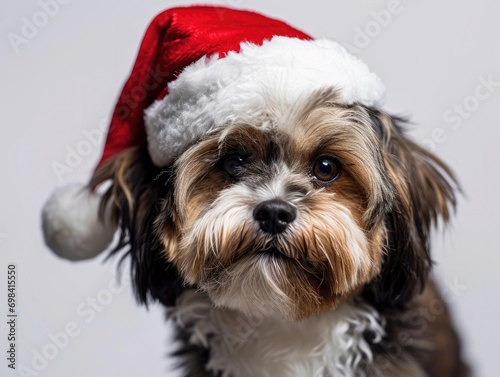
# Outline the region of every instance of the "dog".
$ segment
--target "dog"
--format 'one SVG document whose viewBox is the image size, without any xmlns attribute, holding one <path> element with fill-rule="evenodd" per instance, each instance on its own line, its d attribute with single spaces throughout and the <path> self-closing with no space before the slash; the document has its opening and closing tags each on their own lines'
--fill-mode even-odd
<svg viewBox="0 0 500 377">
<path fill-rule="evenodd" d="M 165 306 L 182 346 L 176 354 L 186 376 L 260 377 L 311 376 L 466 377 L 471 373 L 461 354 L 461 344 L 446 305 L 431 275 L 430 232 L 436 221 L 448 221 L 456 205 L 457 181 L 447 164 L 411 140 L 405 133 L 406 121 L 382 111 L 379 79 L 366 71 L 364 65 L 337 44 L 312 40 L 294 29 L 257 43 L 245 41 L 241 49 L 212 57 L 208 54 L 172 77 L 165 73 L 169 91 L 158 98 L 159 88 L 136 110 L 145 115 L 145 136 L 134 135 L 134 144 L 110 154 L 97 168 L 88 186 L 92 194 L 107 186 L 90 207 L 98 206 L 101 220 L 90 232 L 98 240 L 101 228 L 111 228 L 96 250 L 101 251 L 110 241 L 117 225 L 119 238 L 110 254 L 122 253 L 130 259 L 137 298 L 144 305 L 157 300 Z M 281 23 L 250 12 L 211 7 L 189 7 L 170 10 L 156 18 L 144 39 L 143 51 L 150 48 L 153 30 L 164 24 L 186 39 L 172 23 L 189 14 L 189 26 L 209 14 L 230 24 L 231 31 L 246 17 L 283 28 Z M 61 255 L 62 241 L 55 238 L 55 201 L 50 200 L 44 211 L 44 228 L 47 244 Z M 346 61 L 331 74 L 341 81 L 329 85 L 319 64 L 332 67 L 328 51 L 335 52 L 335 61 Z M 114 117 L 130 120 L 130 114 L 120 118 L 123 107 L 117 106 Z M 119 127 L 111 125 L 107 146 Z M 134 87 L 127 83 L 121 97 Z M 265 69 L 256 68 L 254 62 L 265 63 Z M 138 58 L 134 70 L 145 61 Z"/>
</svg>

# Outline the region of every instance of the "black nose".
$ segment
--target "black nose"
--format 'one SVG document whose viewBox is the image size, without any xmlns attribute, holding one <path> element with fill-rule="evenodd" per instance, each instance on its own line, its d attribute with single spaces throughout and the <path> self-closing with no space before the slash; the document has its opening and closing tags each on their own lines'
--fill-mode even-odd
<svg viewBox="0 0 500 377">
<path fill-rule="evenodd" d="M 275 199 L 263 202 L 256 206 L 253 212 L 254 219 L 259 222 L 261 230 L 267 233 L 276 234 L 285 231 L 289 223 L 293 222 L 296 218 L 296 208 L 285 201 Z"/>
</svg>

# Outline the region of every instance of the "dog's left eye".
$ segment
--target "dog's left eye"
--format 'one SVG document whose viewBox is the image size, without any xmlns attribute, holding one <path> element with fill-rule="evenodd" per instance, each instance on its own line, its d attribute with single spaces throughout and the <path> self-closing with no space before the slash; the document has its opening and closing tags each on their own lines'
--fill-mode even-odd
<svg viewBox="0 0 500 377">
<path fill-rule="evenodd" d="M 224 171 L 231 177 L 235 177 L 239 175 L 242 172 L 245 162 L 244 158 L 240 155 L 236 154 L 237 155 L 231 155 L 223 159 L 222 162 L 221 166 Z"/>
<path fill-rule="evenodd" d="M 312 167 L 312 173 L 316 179 L 324 183 L 328 183 L 333 181 L 339 176 L 341 168 L 339 161 L 335 159 L 328 156 L 321 156 L 315 161 Z"/>
</svg>

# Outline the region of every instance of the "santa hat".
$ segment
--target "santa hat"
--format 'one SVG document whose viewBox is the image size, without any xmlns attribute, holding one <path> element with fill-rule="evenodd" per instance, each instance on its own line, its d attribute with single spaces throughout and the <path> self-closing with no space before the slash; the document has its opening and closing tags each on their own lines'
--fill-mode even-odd
<svg viewBox="0 0 500 377">
<path fill-rule="evenodd" d="M 293 103 L 303 96 L 324 88 L 336 88 L 344 104 L 358 103 L 368 106 L 378 106 L 382 104 L 384 88 L 380 80 L 362 61 L 348 53 L 346 49 L 336 42 L 324 39 L 313 40 L 310 36 L 280 21 L 252 12 L 219 7 L 193 6 L 166 10 L 157 16 L 147 30 L 130 76 L 123 89 L 113 114 L 103 154 L 98 166 L 129 147 L 147 144 L 153 163 L 160 167 L 169 166 L 185 151 L 202 137 L 231 123 L 254 117 L 270 111 L 270 103 Z M 43 209 L 43 229 L 46 243 L 57 255 L 74 260 L 94 257 L 106 248 L 112 240 L 116 226 L 106 215 L 103 223 L 98 220 L 98 204 L 101 197 L 84 187 L 80 189 L 72 186 L 54 191 Z"/>
</svg>

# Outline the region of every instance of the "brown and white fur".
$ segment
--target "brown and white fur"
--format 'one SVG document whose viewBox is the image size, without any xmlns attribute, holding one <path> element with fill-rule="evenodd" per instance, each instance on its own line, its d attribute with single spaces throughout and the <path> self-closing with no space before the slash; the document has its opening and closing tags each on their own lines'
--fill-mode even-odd
<svg viewBox="0 0 500 377">
<path fill-rule="evenodd" d="M 164 304 L 185 347 L 177 354 L 184 359 L 185 376 L 250 376 L 254 377 L 329 376 L 409 376 L 464 377 L 470 374 L 461 357 L 460 343 L 442 299 L 428 274 L 432 264 L 429 249 L 430 228 L 440 218 L 447 222 L 455 205 L 455 181 L 448 167 L 436 157 L 410 140 L 404 133 L 402 120 L 361 105 L 343 105 L 334 90 L 323 90 L 292 104 L 276 103 L 263 116 L 228 125 L 222 130 L 215 130 L 190 147 L 169 167 L 161 170 L 152 163 L 145 146 L 131 149 L 114 158 L 95 173 L 90 186 L 94 189 L 110 179 L 112 183 L 103 200 L 102 208 L 111 205 L 122 234 L 115 250 L 128 249 L 138 299 L 145 304 L 155 299 Z M 264 224 L 258 207 L 278 202 L 278 210 L 292 215 L 278 231 Z M 442 310 L 431 318 L 420 309 L 441 303 Z M 323 180 L 322 172 L 333 170 L 331 179 Z"/>
</svg>

